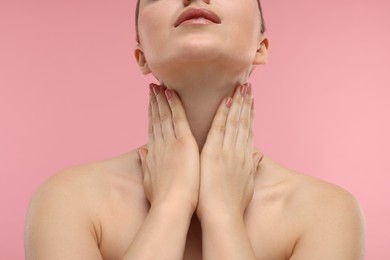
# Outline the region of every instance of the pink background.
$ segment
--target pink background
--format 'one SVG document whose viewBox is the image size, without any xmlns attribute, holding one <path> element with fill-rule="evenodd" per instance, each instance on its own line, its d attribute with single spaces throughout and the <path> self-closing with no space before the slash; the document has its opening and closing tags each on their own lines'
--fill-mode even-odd
<svg viewBox="0 0 390 260">
<path fill-rule="evenodd" d="M 0 259 L 23 259 L 23 231 L 26 211 L 30 197 L 40 183 L 63 168 L 115 156 L 147 142 L 147 124 L 148 84 L 154 78 L 142 76 L 135 63 L 132 50 L 135 45 L 134 24 L 135 1 L 98 1 L 94 0 L 62 1 L 13 1 L 0 0 L 0 246 Z M 256 128 L 257 132 L 256 145 L 275 160 L 285 166 L 339 185 L 353 193 L 361 203 L 367 220 L 367 241 L 366 260 L 390 260 L 390 206 L 390 168 L 389 164 L 390 148 L 390 2 L 386 0 L 334 0 L 322 1 L 300 0 L 292 1 L 262 0 L 270 42 L 270 63 L 257 69 L 252 78 L 257 109 Z"/>
</svg>

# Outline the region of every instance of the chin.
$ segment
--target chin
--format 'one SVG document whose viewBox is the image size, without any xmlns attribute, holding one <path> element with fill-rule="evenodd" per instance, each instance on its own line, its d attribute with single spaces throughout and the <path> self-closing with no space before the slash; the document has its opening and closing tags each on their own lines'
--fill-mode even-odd
<svg viewBox="0 0 390 260">
<path fill-rule="evenodd" d="M 195 72 L 208 75 L 212 70 L 216 73 L 218 71 L 229 71 L 229 74 L 233 75 L 237 75 L 241 74 L 251 66 L 253 58 L 246 52 L 241 52 L 236 49 L 232 50 L 234 46 L 228 46 L 219 40 L 212 37 L 205 37 L 191 35 L 187 37 L 181 37 L 180 41 L 174 42 L 173 41 L 156 55 L 149 58 L 149 66 L 155 77 L 165 82 L 168 78 L 172 77 L 172 72 L 178 73 L 184 75 L 190 76 Z"/>
<path fill-rule="evenodd" d="M 221 42 L 214 38 L 192 35 L 187 37 L 183 37 L 179 42 L 170 44 L 172 48 L 171 50 L 172 56 L 176 60 L 181 61 L 179 60 L 190 62 L 192 61 L 197 62 L 205 62 L 217 59 L 221 56 L 225 56 L 227 51 L 228 50 L 224 50 L 224 46 Z"/>
<path fill-rule="evenodd" d="M 202 80 L 212 78 L 216 76 L 224 78 L 225 77 L 236 79 L 241 78 L 249 73 L 250 68 L 250 64 L 244 63 L 241 64 L 235 63 L 231 60 L 216 59 L 212 62 L 197 61 L 191 60 L 192 61 L 186 60 L 178 61 L 174 60 L 171 62 L 166 62 L 159 64 L 154 64 L 153 69 L 152 67 L 153 75 L 161 82 L 162 82 L 168 86 L 172 86 L 176 82 L 196 81 L 202 82 Z"/>
</svg>

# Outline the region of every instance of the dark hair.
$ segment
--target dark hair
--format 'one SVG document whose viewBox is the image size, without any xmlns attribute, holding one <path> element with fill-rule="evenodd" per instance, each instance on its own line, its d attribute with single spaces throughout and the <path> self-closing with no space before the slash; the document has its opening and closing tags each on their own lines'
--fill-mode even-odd
<svg viewBox="0 0 390 260">
<path fill-rule="evenodd" d="M 263 16 L 262 9 L 261 5 L 260 0 L 257 0 L 260 13 L 261 21 L 261 31 L 262 35 L 266 30 L 265 23 Z M 135 15 L 136 23 L 136 39 L 139 44 L 138 22 L 139 12 L 139 10 L 140 0 L 137 0 L 136 11 L 136 17 Z"/>
</svg>

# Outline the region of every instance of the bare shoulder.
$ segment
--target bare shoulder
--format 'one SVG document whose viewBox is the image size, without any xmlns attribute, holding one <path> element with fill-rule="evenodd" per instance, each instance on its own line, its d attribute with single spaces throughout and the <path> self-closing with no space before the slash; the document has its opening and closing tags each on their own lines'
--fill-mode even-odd
<svg viewBox="0 0 390 260">
<path fill-rule="evenodd" d="M 284 214 L 290 219 L 289 223 L 294 223 L 299 229 L 292 254 L 290 259 L 363 259 L 365 247 L 365 221 L 362 209 L 358 201 L 352 193 L 339 186 L 300 172 L 285 168 L 268 158 L 267 158 L 265 167 L 269 171 L 263 175 L 273 174 L 273 181 L 283 195 Z"/>
<path fill-rule="evenodd" d="M 361 209 L 359 203 L 353 194 L 340 186 L 320 179 L 310 175 L 287 168 L 279 164 L 269 157 L 265 155 L 260 167 L 256 183 L 258 185 L 257 189 L 263 189 L 263 187 L 273 187 L 279 190 L 283 195 L 287 201 L 288 207 L 293 208 L 297 207 L 301 208 L 310 209 L 319 212 L 332 209 L 338 212 L 347 211 L 352 214 L 354 213 L 360 215 Z"/>
<path fill-rule="evenodd" d="M 102 213 L 107 212 L 106 206 L 114 199 L 118 200 L 122 197 L 139 193 L 139 183 L 141 179 L 137 171 L 137 163 L 135 151 L 104 160 L 67 168 L 51 176 L 38 186 L 30 200 L 25 226 L 25 243 L 26 259 L 101 259 L 99 248 L 101 240 L 101 219 Z"/>
<path fill-rule="evenodd" d="M 304 225 L 304 229 L 297 242 L 291 259 L 323 259 L 364 259 L 365 243 L 365 221 L 362 209 L 359 203 L 353 194 L 341 187 L 309 176 L 303 176 L 292 197 L 292 209 L 299 213 L 297 214 Z"/>
<path fill-rule="evenodd" d="M 127 190 L 132 187 L 138 186 L 142 181 L 142 177 L 139 173 L 140 165 L 135 150 L 110 158 L 94 162 L 87 163 L 67 168 L 60 171 L 51 176 L 47 179 L 37 188 L 32 197 L 31 202 L 38 198 L 48 195 L 53 195 L 61 193 L 62 197 L 69 200 L 73 197 L 79 201 L 88 200 L 88 202 L 109 197 L 111 192 L 122 192 L 121 188 Z"/>
<path fill-rule="evenodd" d="M 338 221 L 347 221 L 351 225 L 360 226 L 360 224 L 364 222 L 363 212 L 359 202 L 353 194 L 344 188 L 336 184 L 328 182 L 307 174 L 290 170 L 289 171 L 292 185 L 291 196 L 289 202 L 290 209 L 304 209 L 308 214 L 304 214 L 300 215 L 307 225 L 318 225 L 319 221 L 323 221 L 322 224 L 330 223 L 334 224 Z"/>
</svg>

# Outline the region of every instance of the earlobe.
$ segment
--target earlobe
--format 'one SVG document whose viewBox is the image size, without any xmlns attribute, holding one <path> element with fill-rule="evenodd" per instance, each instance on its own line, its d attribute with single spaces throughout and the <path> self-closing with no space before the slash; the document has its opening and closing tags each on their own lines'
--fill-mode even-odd
<svg viewBox="0 0 390 260">
<path fill-rule="evenodd" d="M 253 64 L 258 65 L 263 65 L 267 63 L 268 61 L 268 54 L 269 42 L 268 38 L 264 37 L 260 43 L 260 45 L 256 53 L 255 60 L 254 58 Z"/>
<path fill-rule="evenodd" d="M 145 55 L 144 57 L 144 53 L 142 50 L 138 45 L 134 51 L 134 55 L 140 69 L 142 73 L 142 74 L 146 75 L 151 73 L 151 71 L 146 60 Z"/>
</svg>

